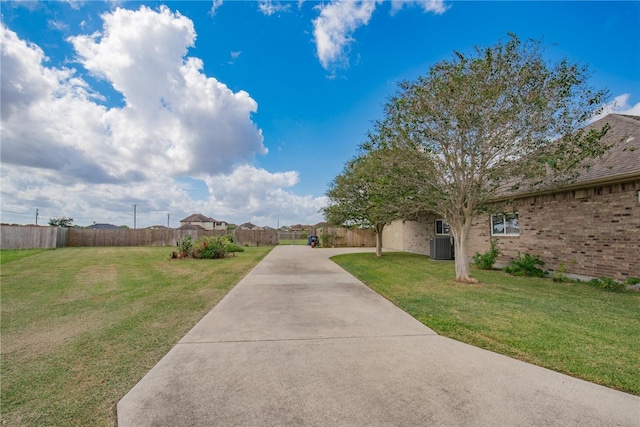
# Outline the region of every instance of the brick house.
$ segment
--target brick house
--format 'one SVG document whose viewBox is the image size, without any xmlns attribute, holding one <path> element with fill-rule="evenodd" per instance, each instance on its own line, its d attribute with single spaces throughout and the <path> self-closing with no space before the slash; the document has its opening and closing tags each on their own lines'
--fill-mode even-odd
<svg viewBox="0 0 640 427">
<path fill-rule="evenodd" d="M 218 221 L 212 218 L 208 217 L 201 214 L 193 214 L 185 218 L 180 221 L 181 226 L 180 228 L 187 226 L 191 227 L 196 226 L 206 230 L 227 230 L 228 224 L 224 221 Z"/>
<path fill-rule="evenodd" d="M 495 239 L 501 252 L 498 263 L 504 265 L 517 256 L 517 252 L 539 255 L 550 271 L 563 266 L 569 274 L 590 277 L 604 276 L 622 280 L 628 277 L 640 277 L 640 117 L 612 114 L 592 124 L 601 127 L 607 122 L 612 126 L 603 141 L 616 144 L 590 169 L 584 172 L 571 184 L 558 189 L 511 195 L 505 214 L 484 215 L 476 218 L 471 231 L 468 256 L 489 250 L 490 239 Z M 431 216 L 418 221 L 395 221 L 383 231 L 384 247 L 430 255 L 429 241 L 436 237 L 449 235 L 444 220 Z"/>
</svg>

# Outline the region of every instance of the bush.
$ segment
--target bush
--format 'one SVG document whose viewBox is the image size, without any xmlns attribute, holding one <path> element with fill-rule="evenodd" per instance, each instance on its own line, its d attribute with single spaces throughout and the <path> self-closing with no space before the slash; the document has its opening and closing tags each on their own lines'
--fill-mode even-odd
<svg viewBox="0 0 640 427">
<path fill-rule="evenodd" d="M 329 233 L 324 233 L 319 236 L 321 241 L 321 245 L 324 247 L 333 247 L 334 245 L 335 240 L 333 235 Z"/>
<path fill-rule="evenodd" d="M 203 236 L 197 241 L 193 243 L 191 236 L 186 236 L 178 242 L 178 252 L 172 252 L 172 258 L 181 258 L 192 257 L 198 259 L 217 259 L 224 258 L 227 253 L 238 252 L 244 252 L 244 248 L 234 243 L 232 234 L 223 236 Z"/>
<path fill-rule="evenodd" d="M 227 253 L 244 252 L 245 249 L 242 247 L 234 243 L 229 243 L 228 245 L 227 243 L 226 249 Z"/>
<path fill-rule="evenodd" d="M 195 246 L 193 257 L 203 259 L 216 259 L 223 258 L 226 254 L 226 248 L 230 243 L 227 236 L 204 236 L 200 239 L 199 239 Z"/>
<path fill-rule="evenodd" d="M 518 258 L 510 262 L 504 269 L 505 272 L 517 276 L 540 277 L 545 277 L 548 273 L 536 266 L 544 266 L 545 262 L 540 259 L 537 255 L 533 256 L 525 253 L 524 258 L 518 251 Z"/>
<path fill-rule="evenodd" d="M 191 252 L 193 244 L 192 237 L 188 235 L 182 238 L 178 243 L 178 257 L 183 258 L 185 258 L 191 256 Z"/>
<path fill-rule="evenodd" d="M 628 277 L 625 282 L 625 283 L 629 285 L 633 285 L 640 284 L 640 278 L 634 277 Z"/>
<path fill-rule="evenodd" d="M 573 280 L 566 276 L 567 268 L 564 264 L 565 263 L 559 263 L 558 268 L 554 271 L 552 280 L 555 282 L 564 283 L 568 283 L 573 281 Z"/>
<path fill-rule="evenodd" d="M 490 250 L 484 254 L 476 253 L 473 257 L 473 261 L 475 265 L 479 268 L 483 270 L 492 270 L 496 260 L 500 252 L 497 246 L 496 239 L 490 239 Z"/>
<path fill-rule="evenodd" d="M 610 278 L 605 277 L 595 278 L 589 281 L 588 284 L 604 290 L 613 291 L 618 291 L 622 290 L 626 288 L 625 284 L 616 281 Z"/>
</svg>

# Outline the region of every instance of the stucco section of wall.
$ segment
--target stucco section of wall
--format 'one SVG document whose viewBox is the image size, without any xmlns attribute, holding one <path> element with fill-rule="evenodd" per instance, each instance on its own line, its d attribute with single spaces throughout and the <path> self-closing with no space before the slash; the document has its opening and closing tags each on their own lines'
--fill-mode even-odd
<svg viewBox="0 0 640 427">
<path fill-rule="evenodd" d="M 384 248 L 396 250 L 400 251 L 404 251 L 403 235 L 404 233 L 404 222 L 401 220 L 396 220 L 389 224 L 384 227 L 382 235 L 382 245 Z"/>
</svg>

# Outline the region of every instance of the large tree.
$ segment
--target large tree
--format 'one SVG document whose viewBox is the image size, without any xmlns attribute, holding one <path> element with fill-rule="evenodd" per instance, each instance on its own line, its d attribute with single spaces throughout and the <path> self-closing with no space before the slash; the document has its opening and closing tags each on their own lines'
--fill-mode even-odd
<svg viewBox="0 0 640 427">
<path fill-rule="evenodd" d="M 424 206 L 416 203 L 414 198 L 415 190 L 407 184 L 397 181 L 397 177 L 405 175 L 410 163 L 403 161 L 399 155 L 400 149 L 392 151 L 379 146 L 376 150 L 364 152 L 346 164 L 342 173 L 337 176 L 330 184 L 327 193 L 329 204 L 321 210 L 328 221 L 337 225 L 373 228 L 376 234 L 376 256 L 382 256 L 382 233 L 385 226 L 395 219 L 411 217 Z"/>
<path fill-rule="evenodd" d="M 498 194 L 526 187 L 534 188 L 562 183 L 575 177 L 577 168 L 587 160 L 602 154 L 605 149 L 599 141 L 608 128 L 585 131 L 583 127 L 605 102 L 606 91 L 591 89 L 588 84 L 589 75 L 587 67 L 564 60 L 552 65 L 544 59 L 540 42 L 530 40 L 522 43 L 515 35 L 509 35 L 508 41 L 488 48 L 477 48 L 469 56 L 456 52 L 452 59 L 438 63 L 430 68 L 428 75 L 400 83 L 398 91 L 385 106 L 385 118 L 377 122 L 376 137 L 366 148 L 371 152 L 396 149 L 404 152 L 412 150 L 420 160 L 419 168 L 421 173 L 401 176 L 397 180 L 413 186 L 422 185 L 420 198 L 428 209 L 446 219 L 455 241 L 456 280 L 471 282 L 468 254 L 468 241 L 472 222 L 476 216 L 487 209 Z"/>
</svg>

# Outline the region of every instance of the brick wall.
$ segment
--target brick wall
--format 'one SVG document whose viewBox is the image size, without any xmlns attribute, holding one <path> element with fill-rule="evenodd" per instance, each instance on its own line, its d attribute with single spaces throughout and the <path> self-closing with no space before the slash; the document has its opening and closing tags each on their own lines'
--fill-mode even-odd
<svg viewBox="0 0 640 427">
<path fill-rule="evenodd" d="M 430 246 L 429 242 L 430 238 L 434 236 L 434 225 L 435 217 L 426 217 L 416 221 L 406 221 L 404 230 L 403 241 L 405 250 L 410 252 L 429 255 L 430 251 Z"/>
<path fill-rule="evenodd" d="M 565 192 L 549 195 L 527 197 L 513 202 L 513 209 L 519 212 L 520 236 L 494 236 L 502 253 L 498 261 L 504 265 L 517 256 L 517 252 L 539 255 L 546 263 L 545 268 L 555 270 L 562 262 L 569 273 L 593 277 L 604 276 L 622 280 L 628 277 L 640 277 L 640 204 L 639 200 L 640 180 L 637 181 Z M 489 215 L 476 219 L 472 229 L 469 254 L 487 251 L 489 247 L 490 231 Z"/>
</svg>

